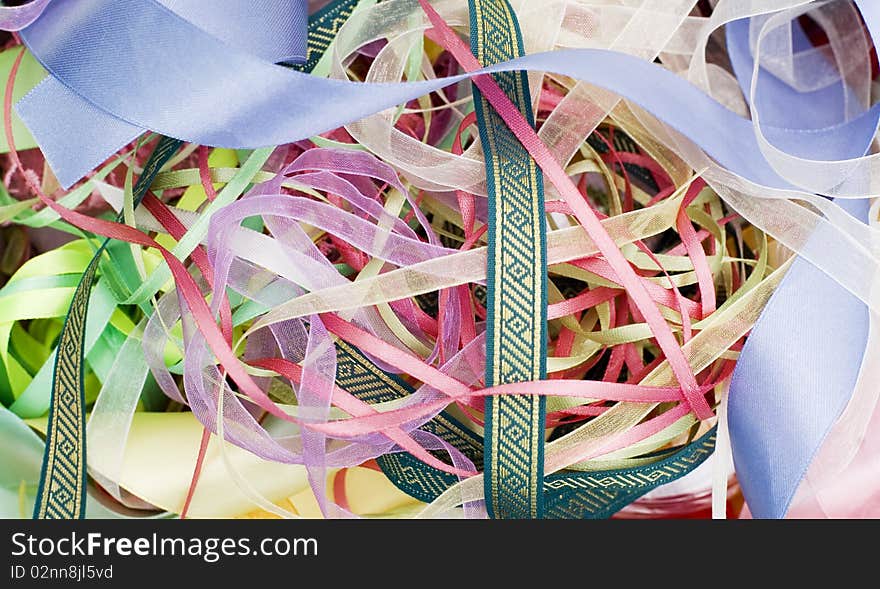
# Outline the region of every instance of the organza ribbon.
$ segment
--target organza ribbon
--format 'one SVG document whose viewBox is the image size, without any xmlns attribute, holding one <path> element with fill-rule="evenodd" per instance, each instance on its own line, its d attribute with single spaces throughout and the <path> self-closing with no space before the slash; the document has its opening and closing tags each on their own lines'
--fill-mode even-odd
<svg viewBox="0 0 880 589">
<path fill-rule="evenodd" d="M 816 452 L 853 394 L 868 336 L 868 310 L 866 305 L 839 284 L 800 257 L 794 263 L 754 327 L 742 351 L 730 385 L 729 408 L 730 435 L 736 471 L 752 515 L 763 518 L 779 518 L 784 516 Z M 772 115 L 776 124 L 797 125 L 800 111 L 813 108 L 817 119 L 832 119 L 840 113 L 840 88 L 832 87 L 809 93 L 800 92 L 776 78 L 768 77 L 771 93 L 762 87 L 762 97 L 774 100 Z M 750 51 L 748 22 L 739 21 L 727 25 L 727 47 L 735 73 L 746 97 L 754 96 L 752 73 L 754 64 Z M 869 203 L 865 200 L 836 199 L 837 204 L 861 222 L 866 223 Z M 833 237 L 821 226 L 811 238 L 812 247 L 821 247 Z M 793 27 L 795 48 L 803 49 L 811 45 L 799 25 Z M 861 3 L 871 5 L 877 15 L 876 3 Z"/>
<path fill-rule="evenodd" d="M 61 332 L 55 367 L 47 433 L 47 443 L 34 512 L 35 517 L 65 518 L 85 516 L 85 429 L 82 369 L 85 351 L 83 346 L 89 303 L 88 299 L 102 253 L 110 241 L 106 239 L 89 264 L 74 294 L 67 320 Z M 285 53 L 276 55 L 278 61 L 304 60 L 304 37 L 279 32 L 276 39 L 260 37 L 249 45 L 251 50 L 268 55 L 280 50 Z M 251 38 L 254 22 L 248 19 L 242 5 L 229 4 L 219 20 L 205 20 L 206 29 L 216 29 L 221 37 L 231 33 L 242 33 L 242 39 L 235 38 L 235 42 L 245 42 Z M 161 167 L 179 148 L 181 141 L 165 137 L 161 139 L 135 189 L 134 206 L 138 205 Z M 282 19 L 279 25 L 284 29 L 296 24 L 297 19 L 289 20 L 284 13 L 292 7 L 297 15 L 305 11 L 305 6 L 279 5 L 280 14 L 273 15 Z M 174 5 L 183 15 L 198 12 L 198 4 L 186 1 Z M 236 30 L 238 25 L 224 29 L 224 22 L 236 15 L 238 10 L 239 25 L 246 25 L 246 30 Z M 322 54 L 327 43 L 318 43 L 316 54 Z M 11 144 L 11 131 L 7 126 L 6 134 Z M 7 102 L 12 90 L 11 85 L 7 89 Z M 284 41 L 285 37 L 291 39 L 290 48 Z M 261 13 L 263 17 L 272 15 Z"/>
<path fill-rule="evenodd" d="M 10 31 L 17 31 L 26 27 L 36 20 L 42 13 L 51 0 L 34 0 L 21 6 L 0 6 L 0 29 Z"/>
<path fill-rule="evenodd" d="M 69 312 L 59 336 L 57 353 L 55 361 L 44 456 L 34 513 L 34 519 L 71 519 L 84 517 L 86 505 L 86 468 L 84 373 L 85 340 L 90 294 L 103 253 L 111 242 L 109 238 L 104 240 L 84 271 L 71 300 Z M 153 179 L 164 164 L 180 147 L 180 141 L 163 138 L 141 176 L 136 189 L 135 204 L 139 204 Z M 58 206 L 48 200 L 49 206 Z M 7 137 L 11 134 L 7 124 Z"/>
</svg>

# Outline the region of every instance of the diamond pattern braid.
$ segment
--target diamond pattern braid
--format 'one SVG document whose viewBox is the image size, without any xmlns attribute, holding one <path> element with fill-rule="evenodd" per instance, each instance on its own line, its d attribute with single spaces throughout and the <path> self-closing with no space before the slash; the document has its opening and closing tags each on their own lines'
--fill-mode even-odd
<svg viewBox="0 0 880 589">
<path fill-rule="evenodd" d="M 546 375 L 546 266 L 543 179 L 537 165 L 474 85 L 474 100 L 486 168 L 489 199 L 489 262 L 487 278 L 487 342 L 486 385 L 543 379 Z M 542 517 L 545 402 L 541 396 L 499 396 L 486 401 L 485 412 L 484 465 L 487 509 L 491 517 L 503 519 L 533 519 Z M 510 60 L 523 54 L 522 40 L 515 14 L 506 0 L 470 0 L 471 18 L 471 47 L 480 62 L 485 65 Z M 500 87 L 533 124 L 533 118 L 527 75 L 523 72 L 507 72 L 493 76 Z"/>
<path fill-rule="evenodd" d="M 51 395 L 46 444 L 41 475 L 33 517 L 37 519 L 79 519 L 85 516 L 86 466 L 85 429 L 85 406 L 83 380 L 85 329 L 90 295 L 100 261 L 110 240 L 105 240 L 90 262 L 73 296 L 59 339 Z M 178 140 L 164 137 L 159 140 L 134 188 L 135 206 L 139 203 L 158 172 L 183 143 Z"/>
<path fill-rule="evenodd" d="M 336 37 L 339 31 L 357 7 L 359 0 L 340 0 L 333 2 L 309 17 L 309 32 L 307 42 L 307 56 L 305 64 L 294 66 L 296 70 L 306 72 L 312 71 L 323 56 Z"/>
<path fill-rule="evenodd" d="M 396 376 L 385 372 L 378 367 L 358 349 L 341 340 L 336 342 L 337 352 L 337 384 L 361 400 L 372 404 L 400 398 L 413 394 L 414 390 L 410 385 Z M 408 453 L 401 452 L 383 455 L 377 458 L 377 463 L 389 480 L 402 491 L 421 501 L 430 502 L 458 481 L 457 477 L 422 462 Z M 465 426 L 446 412 L 442 412 L 419 429 L 433 434 L 461 452 L 476 464 L 482 464 L 483 452 L 482 441 Z"/>
</svg>

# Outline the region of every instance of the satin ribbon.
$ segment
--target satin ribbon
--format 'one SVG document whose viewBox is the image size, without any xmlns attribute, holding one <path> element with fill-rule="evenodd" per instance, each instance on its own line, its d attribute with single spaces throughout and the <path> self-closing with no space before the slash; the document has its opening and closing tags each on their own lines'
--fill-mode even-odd
<svg viewBox="0 0 880 589">
<path fill-rule="evenodd" d="M 815 453 L 851 397 L 858 375 L 868 336 L 868 310 L 865 304 L 803 258 L 798 258 L 770 300 L 743 348 L 731 381 L 729 397 L 729 427 L 736 473 L 752 515 L 761 518 L 780 518 L 785 515 Z M 775 100 L 761 105 L 766 111 L 770 108 L 776 124 L 797 124 L 797 113 L 802 109 L 817 109 L 819 117 L 840 115 L 843 97 L 838 86 L 810 93 L 797 92 L 776 78 L 767 76 L 761 82 L 761 95 Z M 727 27 L 727 47 L 735 73 L 745 95 L 750 96 L 753 61 L 749 51 L 749 29 L 747 21 L 737 21 Z M 837 204 L 861 222 L 867 222 L 869 201 L 836 199 Z M 880 11 L 876 3 L 860 3 L 868 23 L 880 23 Z M 832 237 L 820 228 L 805 247 L 820 247 Z M 809 47 L 810 43 L 799 26 L 793 30 L 795 46 Z M 869 145 L 860 144 L 866 152 Z"/>
<path fill-rule="evenodd" d="M 214 0 L 208 7 L 202 0 L 159 0 L 155 8 L 166 12 L 168 17 L 187 22 L 219 43 L 235 47 L 248 54 L 270 63 L 304 63 L 307 55 L 307 25 L 308 13 L 306 0 Z M 62 78 L 49 76 L 18 104 L 22 108 L 35 107 L 53 116 L 39 118 L 41 137 L 51 136 L 53 148 L 46 147 L 44 153 L 62 185 L 68 187 L 81 177 L 86 170 L 68 171 L 66 158 L 59 158 L 68 149 L 77 150 L 96 164 L 147 131 L 90 103 L 86 97 L 65 85 Z M 118 15 L 123 20 L 114 20 L 106 13 L 91 12 L 87 2 L 59 0 L 42 0 L 24 6 L 14 19 L 10 16 L 9 26 L 20 26 L 25 18 L 36 20 L 35 14 L 48 7 L 48 11 L 39 22 L 47 21 L 58 5 L 67 4 L 72 10 L 65 13 L 64 19 L 97 19 L 105 30 L 112 28 L 120 32 L 129 30 L 135 21 L 143 35 L 132 35 L 141 41 L 154 38 L 150 21 L 136 21 L 137 15 L 128 13 Z M 167 62 L 167 58 L 156 62 L 143 62 L 129 73 L 140 71 L 148 73 L 150 68 Z M 110 55 L 121 48 L 118 37 L 105 47 Z M 43 30 L 40 35 L 51 44 L 54 32 Z M 92 36 L 88 43 L 94 47 L 102 46 L 100 37 Z M 172 47 L 187 47 L 187 42 L 164 46 L 166 52 Z M 32 38 L 30 32 L 22 32 L 23 37 Z M 134 94 L 128 94 L 130 100 L 137 100 Z M 5 22 L 0 19 L 0 28 L 5 28 Z M 73 20 L 61 20 L 59 24 L 69 23 Z"/>
<path fill-rule="evenodd" d="M 245 148 L 284 144 L 327 131 L 479 74 L 523 69 L 559 73 L 604 88 L 638 104 L 686 136 L 731 171 L 770 187 L 791 188 L 762 157 L 750 122 L 733 113 L 678 76 L 658 66 L 627 55 L 601 50 L 567 50 L 530 55 L 470 74 L 406 84 L 364 84 L 317 78 L 282 68 L 241 49 L 230 46 L 152 0 L 54 0 L 38 20 L 21 32 L 22 39 L 53 76 L 69 90 L 70 103 L 44 100 L 39 93 L 32 93 L 16 107 L 62 183 L 69 185 L 145 128 L 198 144 Z M 876 130 L 879 109 L 875 108 L 855 120 L 811 133 L 811 142 L 804 142 L 799 127 L 765 129 L 776 147 L 823 161 L 859 157 Z M 188 48 L 188 59 L 172 68 L 164 67 L 170 46 Z M 83 99 L 102 111 L 98 120 L 94 109 L 82 110 Z M 107 127 L 107 115 L 126 122 Z M 176 88 L 173 105 L 163 89 Z M 132 43 L 138 38 L 151 38 L 151 43 Z M 143 33 L 133 35 L 132 25 Z"/>
</svg>

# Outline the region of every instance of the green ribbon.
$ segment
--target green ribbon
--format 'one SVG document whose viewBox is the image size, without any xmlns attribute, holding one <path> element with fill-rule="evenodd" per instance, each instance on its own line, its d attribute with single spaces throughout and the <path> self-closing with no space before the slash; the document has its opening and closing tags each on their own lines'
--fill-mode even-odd
<svg viewBox="0 0 880 589">
<path fill-rule="evenodd" d="M 704 462 L 714 449 L 715 428 L 696 440 L 682 447 L 665 450 L 647 457 L 654 459 L 650 464 L 610 470 L 583 472 L 564 471 L 545 476 L 541 490 L 544 496 L 544 517 L 548 519 L 601 519 L 609 517 L 651 490 L 684 476 Z M 340 340 L 337 344 L 337 384 L 360 399 L 371 404 L 385 402 L 411 395 L 415 389 L 396 376 L 382 371 L 359 350 Z M 417 500 L 430 503 L 459 481 L 456 476 L 424 463 L 407 452 L 382 455 L 376 460 L 383 472 L 397 488 Z M 445 411 L 419 429 L 436 435 L 463 453 L 476 464 L 480 464 L 483 445 L 476 435 Z"/>
<path fill-rule="evenodd" d="M 679 448 L 660 453 L 657 461 L 647 465 L 603 471 L 587 472 L 565 472 L 548 475 L 544 480 L 543 488 L 545 499 L 545 517 L 549 519 L 603 519 L 608 518 L 651 490 L 677 479 L 691 472 L 708 458 L 714 450 L 716 438 L 715 427 L 691 443 Z"/>
<path fill-rule="evenodd" d="M 537 165 L 504 122 L 474 85 L 474 103 L 485 162 L 488 196 L 488 236 L 486 386 L 546 378 L 546 319 L 547 299 L 546 230 L 543 177 Z M 495 396 L 485 401 L 484 472 L 486 506 L 490 517 L 502 519 L 534 519 L 543 517 L 543 497 L 542 486 L 544 467 L 545 399 L 541 396 Z M 522 39 L 515 13 L 506 0 L 470 0 L 471 22 L 471 48 L 481 63 L 488 66 L 524 55 Z M 495 75 L 494 79 L 533 126 L 534 122 L 526 72 L 508 72 Z"/>
<path fill-rule="evenodd" d="M 382 371 L 359 350 L 340 340 L 337 344 L 337 384 L 360 399 L 368 403 L 377 403 L 405 397 L 414 393 L 413 388 L 395 375 Z M 401 452 L 379 456 L 376 463 L 393 484 L 409 495 L 421 501 L 430 502 L 459 480 L 456 476 L 428 465 L 408 453 Z M 461 452 L 477 465 L 482 463 L 482 440 L 447 412 L 443 412 L 419 429 L 433 434 Z"/>
<path fill-rule="evenodd" d="M 90 295 L 102 256 L 111 240 L 106 238 L 87 266 L 74 294 L 60 336 L 57 348 L 48 420 L 46 444 L 33 518 L 38 519 L 80 519 L 85 517 L 86 467 L 84 366 L 86 327 Z M 182 141 L 163 137 L 159 141 L 134 189 L 135 207 L 139 204 L 160 169 L 177 151 Z M 117 222 L 121 222 L 122 214 L 117 217 Z"/>
<path fill-rule="evenodd" d="M 299 71 L 317 73 L 316 68 L 335 38 L 339 30 L 347 21 L 354 11 L 365 0 L 334 0 L 309 17 L 309 26 L 307 42 L 307 58 L 306 63 L 293 67 Z"/>
</svg>

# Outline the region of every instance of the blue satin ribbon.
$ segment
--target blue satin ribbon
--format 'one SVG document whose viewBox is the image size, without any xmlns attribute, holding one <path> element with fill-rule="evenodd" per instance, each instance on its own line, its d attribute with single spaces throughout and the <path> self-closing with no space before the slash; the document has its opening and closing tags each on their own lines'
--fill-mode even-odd
<svg viewBox="0 0 880 589">
<path fill-rule="evenodd" d="M 281 67 L 252 47 L 227 44 L 214 32 L 152 0 L 54 0 L 39 19 L 21 32 L 23 40 L 53 76 L 46 88 L 29 94 L 18 106 L 18 112 L 37 139 L 62 184 L 69 185 L 146 128 L 187 141 L 224 147 L 251 148 L 281 144 L 324 132 L 469 78 L 464 75 L 416 83 L 366 84 L 316 78 Z M 750 507 L 758 517 L 781 517 L 816 448 L 850 396 L 864 348 L 866 317 L 863 304 L 805 262 L 797 261 L 744 348 L 732 385 L 730 419 L 736 464 Z M 751 122 L 738 116 L 681 78 L 656 65 L 628 55 L 603 50 L 568 50 L 527 56 L 481 70 L 485 73 L 531 69 L 566 75 L 609 90 L 636 103 L 690 139 L 721 165 L 755 182 L 776 188 L 792 188 L 762 157 Z M 814 129 L 817 115 L 837 113 L 844 91 L 829 89 L 801 95 L 763 71 L 757 96 L 767 138 L 781 150 L 815 160 L 841 160 L 863 156 L 876 132 L 880 110 L 876 106 L 846 123 Z M 752 65 L 745 23 L 733 23 L 727 28 L 732 63 L 744 90 L 748 90 Z M 880 2 L 856 1 L 874 38 L 880 39 Z M 865 202 L 840 203 L 852 214 L 864 219 Z M 807 247 L 821 247 L 827 236 L 817 232 Z M 184 48 L 188 59 L 178 60 L 174 54 Z"/>
<path fill-rule="evenodd" d="M 20 33 L 33 54 L 71 94 L 58 102 L 38 92 L 29 94 L 16 107 L 63 184 L 70 184 L 124 144 L 120 134 L 109 133 L 105 141 L 98 135 L 91 146 L 82 145 L 78 135 L 95 125 L 95 108 L 128 124 L 131 134 L 146 129 L 194 143 L 235 148 L 255 148 L 287 143 L 327 131 L 469 78 L 463 75 L 415 83 L 367 84 L 319 78 L 286 69 L 224 42 L 153 0 L 54 0 L 39 19 Z M 635 102 L 691 139 L 724 166 L 756 182 L 775 187 L 789 188 L 760 155 L 750 122 L 734 114 L 689 83 L 661 67 L 629 55 L 603 50 L 567 50 L 531 55 L 480 70 L 485 73 L 519 70 L 555 72 L 600 86 Z M 860 156 L 877 127 L 878 109 L 873 109 L 857 120 L 811 133 L 811 142 L 805 142 L 799 128 L 767 128 L 767 134 L 780 149 L 803 151 L 809 143 L 812 159 L 843 159 Z M 179 61 L 173 53 L 185 46 L 188 59 Z M 168 88 L 176 89 L 170 98 Z"/>
<path fill-rule="evenodd" d="M 752 515 L 759 518 L 783 518 L 816 451 L 853 394 L 868 336 L 868 311 L 865 304 L 803 258 L 798 258 L 782 281 L 747 339 L 732 377 L 729 400 L 730 435 L 736 471 Z M 762 77 L 757 94 L 759 111 L 776 125 L 796 124 L 804 109 L 811 113 L 810 122 L 819 123 L 839 117 L 844 110 L 845 88 L 840 84 L 810 93 L 800 93 L 773 76 Z M 726 31 L 728 52 L 739 84 L 748 98 L 754 62 L 748 47 L 749 27 L 747 20 L 729 24 Z M 867 200 L 835 199 L 838 205 L 861 221 L 866 223 L 869 205 Z M 828 247 L 831 234 L 822 227 L 809 238 L 806 249 Z M 799 26 L 793 27 L 794 49 L 810 48 L 810 42 Z"/>
<path fill-rule="evenodd" d="M 84 95 L 62 82 L 63 77 L 49 76 L 18 104 L 19 112 L 35 111 L 29 122 L 42 138 L 46 158 L 62 185 L 67 189 L 93 167 L 147 131 L 149 127 L 139 126 L 96 106 Z M 267 63 L 301 63 L 306 60 L 308 11 L 307 0 L 214 0 L 208 5 L 202 0 L 160 0 L 155 8 L 166 12 L 166 18 L 189 23 L 222 45 L 233 47 Z M 119 70 L 108 69 L 102 82 L 100 72 L 94 72 L 96 83 L 116 84 L 125 100 L 138 101 L 136 85 L 128 86 L 134 77 L 142 73 L 141 83 L 151 84 L 151 69 L 177 66 L 176 52 L 192 50 L 185 38 L 163 39 L 160 31 L 153 28 L 164 25 L 141 20 L 133 10 L 121 10 L 115 16 L 103 11 L 104 22 L 98 30 L 92 29 L 83 42 L 103 46 L 108 52 L 100 62 L 92 62 L 99 67 L 121 47 L 117 37 L 105 44 L 98 42 L 102 33 L 111 30 L 128 39 L 127 44 L 161 44 L 163 55 L 150 58 L 136 56 L 134 61 L 140 64 L 126 76 Z M 64 12 L 63 18 L 54 21 L 54 26 L 68 26 L 75 19 L 93 20 L 93 11 L 101 7 L 87 7 L 88 2 L 76 0 L 65 3 L 75 10 Z M 64 39 L 51 38 L 56 33 L 49 28 L 39 33 L 41 39 L 63 54 L 69 51 Z M 64 0 L 54 0 L 38 23 L 51 24 L 53 12 L 63 9 Z M 32 17 L 34 2 L 20 9 L 28 11 L 27 16 Z M 21 33 L 26 45 L 33 34 L 29 31 Z M 222 47 L 213 51 L 222 53 Z M 202 113 L 210 115 L 210 109 Z"/>
</svg>

